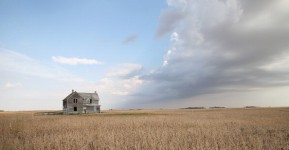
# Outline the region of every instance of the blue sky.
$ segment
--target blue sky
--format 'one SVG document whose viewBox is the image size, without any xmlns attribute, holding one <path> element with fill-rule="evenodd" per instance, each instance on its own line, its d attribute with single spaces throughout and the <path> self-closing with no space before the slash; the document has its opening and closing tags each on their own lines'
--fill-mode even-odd
<svg viewBox="0 0 289 150">
<path fill-rule="evenodd" d="M 71 1 L 52 1 L 48 2 L 42 1 L 28 1 L 24 2 L 12 1 L 1 1 L 1 46 L 7 49 L 17 50 L 33 57 L 50 60 L 50 55 L 57 55 L 69 57 L 87 57 L 98 58 L 107 63 L 115 63 L 123 61 L 124 56 L 131 61 L 146 63 L 151 63 L 145 59 L 141 59 L 143 54 L 147 54 L 147 50 L 156 51 L 159 49 L 164 49 L 165 45 L 161 40 L 157 41 L 154 38 L 155 29 L 158 23 L 158 17 L 161 10 L 165 6 L 165 2 L 153 3 L 148 1 L 143 3 L 132 1 L 120 2 L 98 1 L 87 1 L 83 2 Z M 122 44 L 123 40 L 132 35 L 137 35 L 137 41 L 129 45 Z M 161 52 L 155 54 L 161 55 Z M 143 29 L 144 25 L 147 28 Z"/>
<path fill-rule="evenodd" d="M 230 107 L 241 107 L 249 105 L 266 106 L 288 106 L 289 64 L 289 27 L 288 12 L 289 3 L 285 0 L 270 1 L 228 0 L 221 1 L 215 0 L 157 0 L 135 1 L 131 0 L 115 1 L 61 1 L 57 0 L 49 1 L 41 1 L 31 0 L 25 1 L 3 0 L 0 3 L 0 75 L 1 101 L 0 109 L 9 110 L 54 109 L 62 109 L 61 100 L 73 90 L 81 92 L 92 92 L 96 90 L 100 94 L 102 108 L 106 109 L 147 108 L 176 108 L 190 106 L 202 106 L 206 107 L 220 105 Z"/>
</svg>

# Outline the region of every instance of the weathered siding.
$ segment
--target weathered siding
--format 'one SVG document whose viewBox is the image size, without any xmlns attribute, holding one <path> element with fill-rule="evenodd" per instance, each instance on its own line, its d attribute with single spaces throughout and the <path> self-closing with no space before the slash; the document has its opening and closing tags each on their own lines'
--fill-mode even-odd
<svg viewBox="0 0 289 150">
<path fill-rule="evenodd" d="M 88 106 L 87 109 L 87 113 L 91 113 L 95 112 L 94 109 L 94 107 L 92 106 Z"/>
<path fill-rule="evenodd" d="M 87 113 L 91 113 L 100 112 L 99 99 L 97 93 L 82 93 L 78 94 L 77 92 L 74 92 L 69 95 L 63 100 L 63 110 L 64 114 L 72 114 Z M 77 99 L 77 103 L 73 100 L 76 99 Z M 77 111 L 74 110 L 75 106 L 77 109 Z"/>
<path fill-rule="evenodd" d="M 83 107 L 83 102 L 81 97 L 80 97 L 76 94 L 72 95 L 68 100 L 68 102 L 69 112 L 74 113 L 82 113 Z M 77 99 L 77 103 L 74 103 L 74 99 Z M 74 107 L 77 107 L 77 111 L 74 111 Z"/>
</svg>

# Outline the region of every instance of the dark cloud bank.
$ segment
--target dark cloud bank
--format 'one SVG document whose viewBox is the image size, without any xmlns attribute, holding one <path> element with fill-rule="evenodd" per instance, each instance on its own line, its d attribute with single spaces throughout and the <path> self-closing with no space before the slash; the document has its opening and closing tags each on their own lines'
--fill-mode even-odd
<svg viewBox="0 0 289 150">
<path fill-rule="evenodd" d="M 278 86 L 289 86 L 289 20 L 288 2 L 281 0 L 245 0 L 239 1 L 231 0 L 178 0 L 168 1 L 168 8 L 163 11 L 160 16 L 159 26 L 156 32 L 157 37 L 171 36 L 171 45 L 164 57 L 164 64 L 157 69 L 140 77 L 145 82 L 131 98 L 139 103 L 167 101 L 188 98 L 203 94 L 207 94 L 230 91 L 247 91 L 256 88 L 262 88 Z"/>
</svg>

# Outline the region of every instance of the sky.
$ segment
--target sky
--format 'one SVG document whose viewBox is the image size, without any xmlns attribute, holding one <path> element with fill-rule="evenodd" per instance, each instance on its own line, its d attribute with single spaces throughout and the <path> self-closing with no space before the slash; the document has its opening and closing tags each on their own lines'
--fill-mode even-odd
<svg viewBox="0 0 289 150">
<path fill-rule="evenodd" d="M 73 89 L 79 92 L 99 92 L 101 109 L 148 109 L 221 106 L 226 107 L 233 107 L 256 106 L 269 107 L 289 106 L 289 0 L 166 0 L 147 0 L 143 1 L 127 0 L 118 1 L 106 0 L 88 0 L 84 1 L 68 0 L 53 0 L 49 1 L 39 0 L 18 1 L 14 0 L 0 0 L 0 110 L 62 110 L 62 101 Z"/>
</svg>

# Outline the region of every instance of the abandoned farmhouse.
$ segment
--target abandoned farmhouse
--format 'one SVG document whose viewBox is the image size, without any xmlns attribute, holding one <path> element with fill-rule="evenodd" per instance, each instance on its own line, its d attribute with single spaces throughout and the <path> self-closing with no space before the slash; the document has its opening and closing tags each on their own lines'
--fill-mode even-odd
<svg viewBox="0 0 289 150">
<path fill-rule="evenodd" d="M 71 93 L 64 99 L 63 100 L 63 114 L 72 114 L 89 113 L 93 113 L 100 112 L 99 97 L 96 91 L 93 93 L 80 93 L 73 90 L 72 89 L 72 93 Z"/>
</svg>

